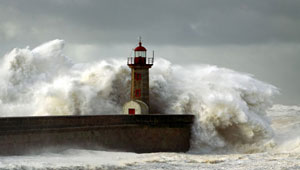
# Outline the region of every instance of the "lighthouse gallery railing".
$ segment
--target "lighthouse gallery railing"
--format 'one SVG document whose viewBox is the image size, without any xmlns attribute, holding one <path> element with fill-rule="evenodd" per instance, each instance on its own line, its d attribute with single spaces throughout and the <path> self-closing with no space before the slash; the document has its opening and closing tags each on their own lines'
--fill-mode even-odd
<svg viewBox="0 0 300 170">
<path fill-rule="evenodd" d="M 138 61 L 134 59 L 136 58 L 140 58 L 138 57 L 128 57 L 127 62 L 127 64 L 137 64 L 136 61 Z M 145 62 L 147 62 L 144 64 L 151 64 L 151 66 L 154 62 L 154 57 L 150 58 L 145 57 Z M 142 57 L 143 58 L 144 60 L 144 57 Z"/>
</svg>

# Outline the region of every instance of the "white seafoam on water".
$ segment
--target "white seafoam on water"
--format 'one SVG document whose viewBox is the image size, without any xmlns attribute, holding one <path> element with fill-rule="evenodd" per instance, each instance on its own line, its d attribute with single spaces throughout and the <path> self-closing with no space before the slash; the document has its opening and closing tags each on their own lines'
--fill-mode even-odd
<svg viewBox="0 0 300 170">
<path fill-rule="evenodd" d="M 252 75 L 236 72 L 232 70 L 208 65 L 200 65 L 187 68 L 177 65 L 172 65 L 169 61 L 158 58 L 150 72 L 150 87 L 151 107 L 153 112 L 169 114 L 194 114 L 196 119 L 193 128 L 190 153 L 198 155 L 202 153 L 217 153 L 227 154 L 232 153 L 281 152 L 300 152 L 299 117 L 299 109 L 296 105 L 292 112 L 284 106 L 276 105 L 266 114 L 267 109 L 272 106 L 272 97 L 279 92 L 274 86 L 254 79 Z M 122 106 L 129 99 L 130 83 L 130 69 L 125 65 L 126 61 L 100 61 L 96 63 L 74 63 L 62 53 L 64 42 L 60 40 L 55 40 L 44 44 L 32 50 L 28 49 L 14 49 L 3 58 L 0 74 L 0 110 L 1 116 L 16 116 L 65 115 L 110 114 L 121 114 Z M 122 160 L 129 156 L 141 159 L 142 155 L 136 155 L 132 153 L 120 153 L 96 151 L 92 152 L 72 150 L 79 155 L 87 157 L 99 154 L 98 156 L 119 154 Z M 180 158 L 190 159 L 188 155 L 175 154 L 176 160 Z M 155 155 L 160 159 L 169 154 Z M 51 155 L 44 155 L 46 159 L 51 160 Z M 6 158 L 5 161 L 13 160 L 17 162 L 15 158 Z M 54 155 L 53 159 L 61 155 Z M 20 159 L 32 159 L 20 157 Z M 6 163 L 2 162 L 5 168 Z M 290 121 L 286 116 L 289 115 Z"/>
</svg>

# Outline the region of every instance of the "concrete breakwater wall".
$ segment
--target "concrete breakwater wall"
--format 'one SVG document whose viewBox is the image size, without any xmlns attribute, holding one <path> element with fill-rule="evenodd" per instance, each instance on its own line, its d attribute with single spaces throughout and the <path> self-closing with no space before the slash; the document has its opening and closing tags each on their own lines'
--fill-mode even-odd
<svg viewBox="0 0 300 170">
<path fill-rule="evenodd" d="M 113 150 L 127 151 L 140 153 L 147 152 L 183 152 L 188 151 L 190 144 L 191 126 L 193 122 L 193 115 L 106 115 L 90 115 L 86 116 L 55 116 L 33 117 L 8 117 L 0 118 L 0 155 L 26 154 L 35 153 L 51 150 L 59 151 L 63 149 L 74 148 L 90 149 Z"/>
</svg>

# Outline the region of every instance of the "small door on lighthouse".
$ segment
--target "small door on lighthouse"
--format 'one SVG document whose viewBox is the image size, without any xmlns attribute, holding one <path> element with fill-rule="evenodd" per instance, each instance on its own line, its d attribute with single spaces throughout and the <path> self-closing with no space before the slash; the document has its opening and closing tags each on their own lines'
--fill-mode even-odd
<svg viewBox="0 0 300 170">
<path fill-rule="evenodd" d="M 135 109 L 131 108 L 129 108 L 128 111 L 129 115 L 135 115 Z"/>
<path fill-rule="evenodd" d="M 144 114 L 148 114 L 148 112 L 149 110 L 147 105 L 143 102 L 139 100 L 132 100 L 124 104 L 123 109 L 123 113 L 129 115 L 135 115 Z"/>
</svg>

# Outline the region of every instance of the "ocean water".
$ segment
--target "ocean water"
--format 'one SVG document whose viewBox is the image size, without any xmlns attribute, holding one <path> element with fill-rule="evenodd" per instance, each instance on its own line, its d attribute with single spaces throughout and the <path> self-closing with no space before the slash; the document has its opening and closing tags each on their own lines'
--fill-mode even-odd
<svg viewBox="0 0 300 170">
<path fill-rule="evenodd" d="M 191 150 L 187 153 L 160 153 L 140 154 L 112 151 L 78 150 L 72 149 L 54 153 L 45 153 L 37 155 L 13 156 L 0 156 L 0 169 L 201 169 L 300 169 L 300 106 L 286 106 L 272 103 L 273 98 L 279 95 L 279 90 L 272 85 L 256 79 L 252 75 L 210 65 L 199 65 L 186 68 L 179 65 L 175 65 L 165 59 L 157 58 L 150 72 L 150 93 L 151 101 L 150 106 L 155 113 L 174 114 L 194 114 L 196 119 L 193 126 L 191 144 Z M 0 75 L 0 116 L 75 115 L 98 114 L 121 114 L 122 104 L 129 100 L 130 84 L 130 70 L 126 65 L 126 61 L 113 60 L 88 63 L 75 63 L 68 57 L 63 54 L 64 40 L 52 40 L 33 49 L 28 48 L 22 49 L 17 48 L 6 54 L 1 60 Z"/>
</svg>

